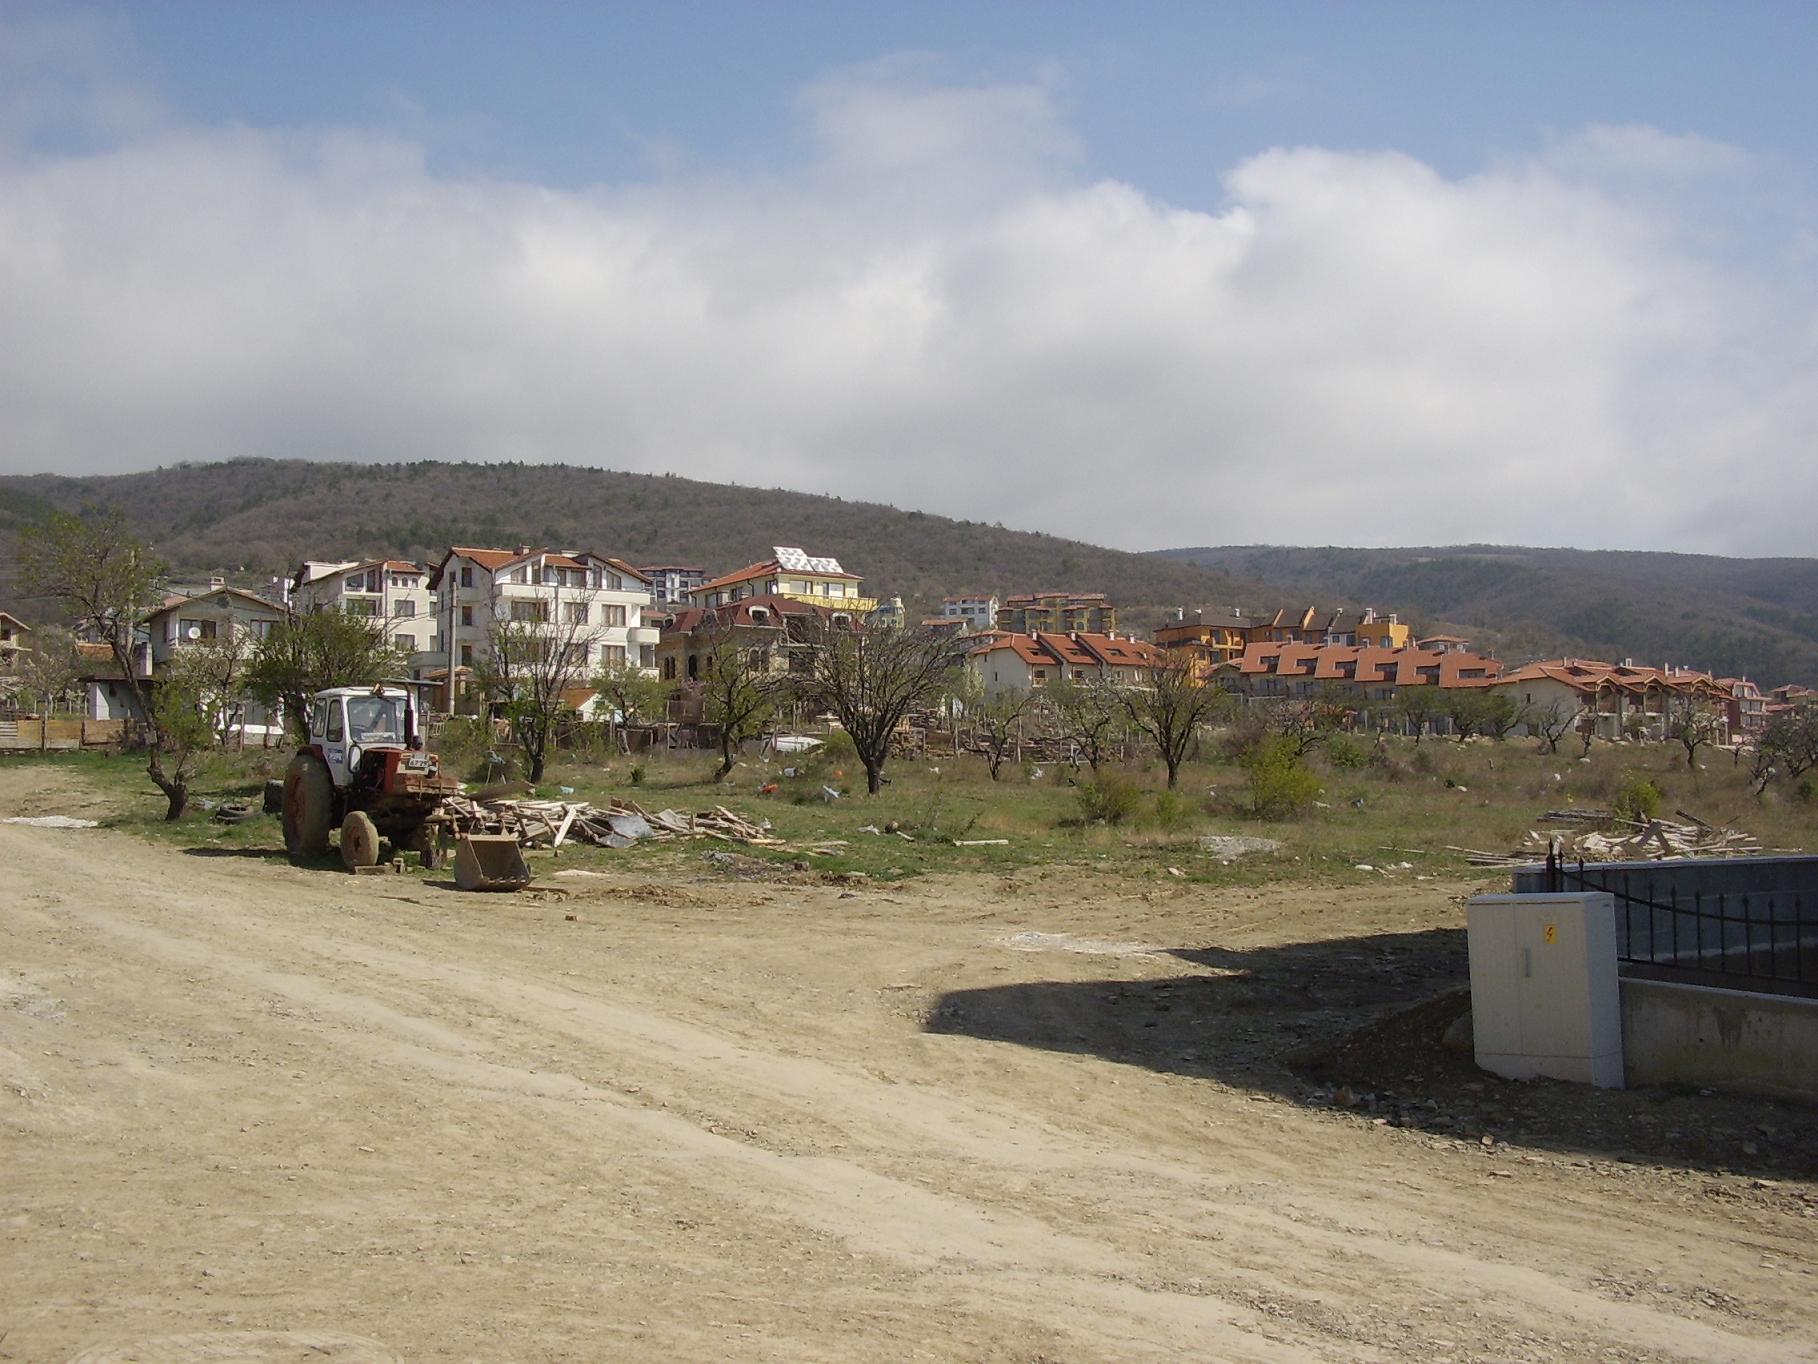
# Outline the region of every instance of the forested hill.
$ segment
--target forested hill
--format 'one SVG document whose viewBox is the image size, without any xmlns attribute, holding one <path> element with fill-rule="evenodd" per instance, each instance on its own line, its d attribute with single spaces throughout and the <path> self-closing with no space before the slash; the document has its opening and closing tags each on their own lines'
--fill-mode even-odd
<svg viewBox="0 0 1818 1364">
<path fill-rule="evenodd" d="M 1475 546 L 1379 550 L 1224 547 L 1126 553 L 1047 535 L 824 496 L 558 465 L 422 463 L 378 465 L 247 459 L 107 477 L 0 476 L 0 606 L 34 619 L 42 608 L 19 597 L 12 543 L 16 530 L 55 509 L 80 513 L 114 507 L 186 577 L 222 572 L 239 585 L 257 586 L 305 558 L 430 557 L 454 543 L 513 546 L 523 542 L 595 549 L 643 563 L 679 561 L 722 572 L 764 557 L 779 543 L 834 557 L 865 576 L 867 592 L 902 595 L 912 611 L 930 610 L 947 592 L 1060 590 L 1105 591 L 1119 606 L 1122 625 L 1146 631 L 1181 607 L 1372 606 L 1408 617 L 1422 633 L 1453 629 L 1513 660 L 1567 653 L 1679 663 L 1776 682 L 1818 682 L 1818 559 L 1737 560 L 1700 556 Z"/>
<path fill-rule="evenodd" d="M 0 477 L 0 608 L 17 599 L 16 584 L 5 577 L 13 532 L 52 509 L 80 512 L 113 506 L 176 567 L 191 577 L 217 571 L 250 586 L 303 559 L 386 555 L 422 559 L 455 544 L 514 546 L 520 543 L 590 549 L 642 563 L 691 563 L 721 573 L 769 556 L 774 545 L 799 545 L 811 554 L 834 556 L 865 577 L 867 593 L 901 596 L 917 612 L 935 606 L 942 595 L 964 591 L 1096 590 L 1110 594 L 1129 628 L 1147 629 L 1177 607 L 1242 598 L 1257 602 L 1264 590 L 1191 565 L 973 522 L 816 495 L 558 465 L 425 463 L 378 465 L 241 459 L 221 464 L 185 464 L 137 474 L 76 479 L 45 475 Z"/>
<path fill-rule="evenodd" d="M 1324 603 L 1343 599 L 1409 614 L 1423 629 L 1444 620 L 1516 659 L 1566 653 L 1660 665 L 1669 662 L 1753 678 L 1765 685 L 1818 682 L 1818 558 L 1739 559 L 1687 554 L 1479 546 L 1385 549 L 1230 546 L 1160 550 L 1155 557 L 1268 581 L 1287 595 Z"/>
</svg>

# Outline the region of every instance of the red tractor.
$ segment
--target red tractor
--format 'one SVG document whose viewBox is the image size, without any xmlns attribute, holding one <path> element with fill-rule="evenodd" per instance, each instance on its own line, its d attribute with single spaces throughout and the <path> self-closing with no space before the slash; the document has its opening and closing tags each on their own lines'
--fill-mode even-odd
<svg viewBox="0 0 1818 1364">
<path fill-rule="evenodd" d="M 441 771 L 437 756 L 424 752 L 416 704 L 408 687 L 385 685 L 332 688 L 316 693 L 308 705 L 308 742 L 290 763 L 283 783 L 282 816 L 286 847 L 292 859 L 323 855 L 328 851 L 330 830 L 340 828 L 340 856 L 349 869 L 378 864 L 383 839 L 395 849 L 417 851 L 425 868 L 440 866 L 443 854 L 441 801 L 459 790 L 459 780 Z"/>
</svg>

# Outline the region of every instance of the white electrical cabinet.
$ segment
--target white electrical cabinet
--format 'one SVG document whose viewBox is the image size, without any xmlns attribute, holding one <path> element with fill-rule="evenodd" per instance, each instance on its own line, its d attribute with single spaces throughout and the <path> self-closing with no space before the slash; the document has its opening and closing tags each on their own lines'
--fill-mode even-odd
<svg viewBox="0 0 1818 1364">
<path fill-rule="evenodd" d="M 1617 1089 L 1623 1087 L 1623 1059 L 1613 896 L 1597 893 L 1489 895 L 1470 899 L 1467 914 L 1475 1056 L 1479 1067 L 1509 1078 L 1552 1077 Z"/>
</svg>

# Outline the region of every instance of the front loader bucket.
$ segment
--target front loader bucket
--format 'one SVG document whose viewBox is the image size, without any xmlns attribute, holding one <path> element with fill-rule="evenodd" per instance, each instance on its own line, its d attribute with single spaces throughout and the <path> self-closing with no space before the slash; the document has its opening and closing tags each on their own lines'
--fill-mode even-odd
<svg viewBox="0 0 1818 1364">
<path fill-rule="evenodd" d="M 515 835 L 476 835 L 459 836 L 454 866 L 455 881 L 459 889 L 469 891 L 518 891 L 528 885 L 532 878 Z"/>
</svg>

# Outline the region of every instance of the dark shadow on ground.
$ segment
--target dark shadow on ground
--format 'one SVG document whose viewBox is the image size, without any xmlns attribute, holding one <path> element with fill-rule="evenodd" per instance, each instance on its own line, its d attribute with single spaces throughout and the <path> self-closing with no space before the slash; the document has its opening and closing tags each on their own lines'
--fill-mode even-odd
<svg viewBox="0 0 1818 1364">
<path fill-rule="evenodd" d="M 182 848 L 182 853 L 190 856 L 212 858 L 236 858 L 283 862 L 289 862 L 289 857 L 284 848 L 232 847 L 203 846 Z M 319 865 L 329 865 L 325 862 Z"/>
<path fill-rule="evenodd" d="M 1772 1177 L 1818 1178 L 1818 1106 L 1672 1087 L 1610 1092 L 1557 1081 L 1508 1082 L 1476 1068 L 1468 1045 L 1446 1046 L 1444 1035 L 1468 1008 L 1468 961 L 1462 928 L 1243 949 L 1182 948 L 1171 954 L 1198 970 L 1158 978 L 1031 982 L 949 992 L 936 1001 L 926 1030 L 1090 1055 L 1168 1073 L 1208 1079 L 1472 1146 L 1504 1143 L 1592 1158 Z"/>
</svg>

